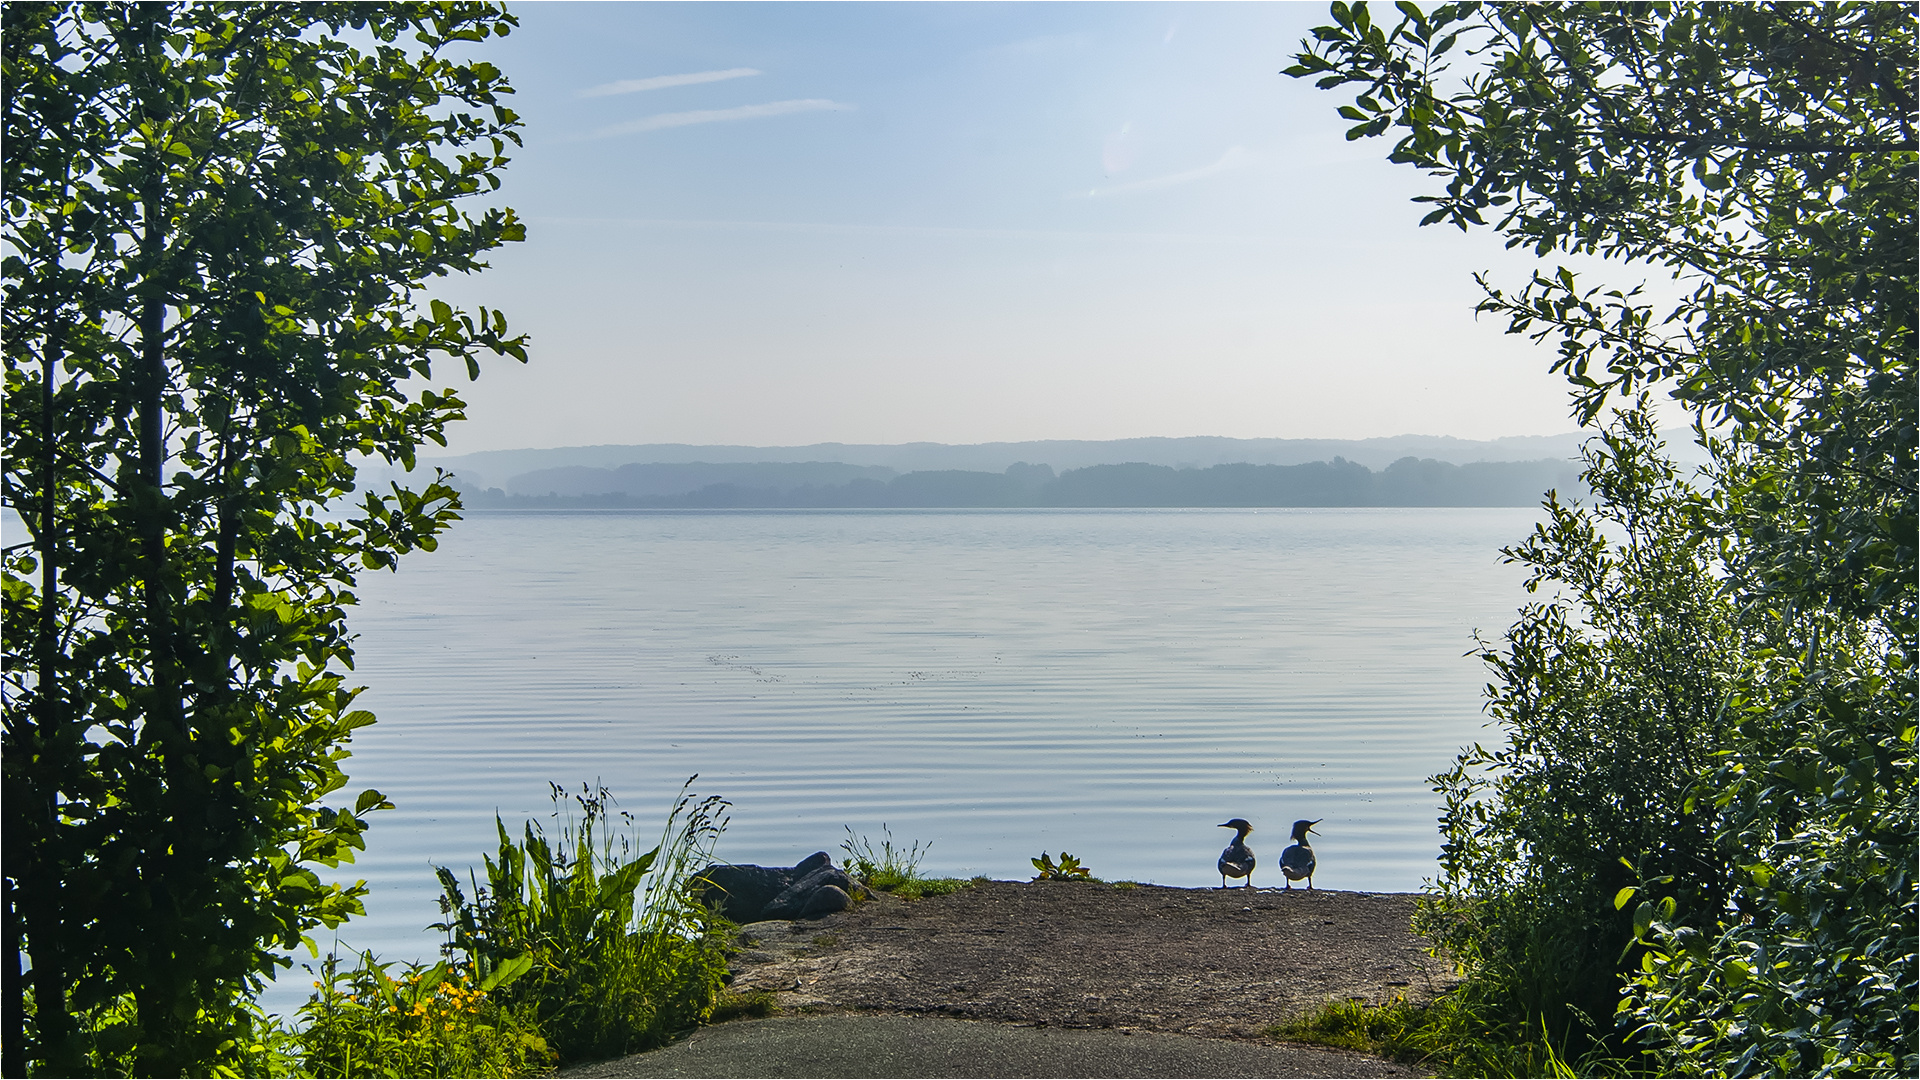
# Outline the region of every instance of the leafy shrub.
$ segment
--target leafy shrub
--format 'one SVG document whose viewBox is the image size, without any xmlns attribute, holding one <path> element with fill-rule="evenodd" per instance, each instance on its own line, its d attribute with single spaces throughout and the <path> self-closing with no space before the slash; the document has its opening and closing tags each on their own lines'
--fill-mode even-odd
<svg viewBox="0 0 1920 1080">
<path fill-rule="evenodd" d="M 525 235 L 510 207 L 461 208 L 494 190 L 522 122 L 502 103 L 512 89 L 482 44 L 518 21 L 500 4 L 0 4 L 6 104 L 1 137 L 0 500 L 9 515 L 0 557 L 0 862 L 7 962 L 0 984 L 0 1075 L 85 1075 L 130 1066 L 139 1075 L 202 1075 L 232 1069 L 265 1029 L 253 1001 L 308 933 L 363 913 L 364 886 L 322 880 L 360 849 L 378 793 L 342 803 L 347 744 L 374 716 L 354 706 L 354 635 L 347 624 L 358 577 L 426 549 L 458 518 L 458 492 L 440 480 L 382 486 L 356 470 L 375 460 L 408 467 L 465 412 L 460 395 L 428 388 L 434 365 L 452 363 L 477 378 L 482 355 L 528 357 L 499 311 L 460 311 L 427 291 L 436 277 L 482 269 L 486 252 Z"/>
<path fill-rule="evenodd" d="M 1441 781 L 1449 818 L 1437 933 L 1462 951 L 1471 989 L 1516 1017 L 1572 1024 L 1630 980 L 1618 1018 L 1653 1058 L 1638 1066 L 1686 1075 L 1920 1075 L 1914 671 L 1920 664 L 1915 362 L 1916 202 L 1912 130 L 1915 18 L 1903 4 L 1398 4 L 1399 21 L 1374 24 L 1365 4 L 1336 1 L 1287 74 L 1354 89 L 1349 138 L 1398 135 L 1390 156 L 1444 183 L 1426 223 L 1489 224 L 1511 247 L 1661 265 L 1685 284 L 1668 306 L 1631 289 L 1585 285 L 1569 267 L 1541 268 L 1517 294 L 1488 285 L 1477 311 L 1507 316 L 1508 332 L 1559 341 L 1553 368 L 1569 377 L 1581 423 L 1593 423 L 1616 399 L 1662 385 L 1689 412 L 1713 460 L 1701 492 L 1657 500 L 1642 561 L 1556 516 L 1554 537 L 1536 548 L 1604 587 L 1587 591 L 1549 562 L 1534 566 L 1582 594 L 1566 619 L 1537 608 L 1515 630 L 1492 697 L 1511 744 L 1495 754 L 1477 748 Z M 1676 607 L 1665 568 L 1714 586 Z M 1633 528 L 1635 507 L 1596 487 L 1612 522 Z M 1634 776 L 1629 756 L 1645 752 L 1648 776 Z M 1640 709 L 1610 679 L 1642 691 Z"/>
<path fill-rule="evenodd" d="M 1755 650 L 1727 704 L 1740 739 L 1715 759 L 1685 799 L 1710 821 L 1719 842 L 1736 852 L 1728 904 L 1702 910 L 1656 873 L 1646 873 L 1634 921 L 1647 950 L 1632 975 L 1620 1014 L 1671 1073 L 1696 1075 L 1920 1076 L 1920 1031 L 1916 1031 L 1916 891 L 1915 714 L 1912 663 L 1895 639 L 1826 612 L 1802 612 L 1789 621 L 1774 611 L 1761 616 L 1787 625 L 1770 647 Z"/>
<path fill-rule="evenodd" d="M 1632 1067 L 1684 1075 L 1914 1075 L 1916 1071 L 1914 716 L 1912 668 L 1897 637 L 1862 618 L 1740 594 L 1736 544 L 1717 544 L 1699 528 L 1702 500 L 1675 477 L 1644 413 L 1632 413 L 1589 452 L 1588 481 L 1603 501 L 1592 511 L 1549 505 L 1550 520 L 1508 556 L 1534 568 L 1530 589 L 1550 584 L 1563 595 L 1525 610 L 1500 651 L 1486 650 L 1496 676 L 1488 705 L 1508 738 L 1498 752 L 1475 746 L 1435 782 L 1444 799 L 1442 872 L 1416 923 L 1461 963 L 1467 981 L 1452 997 L 1517 1048 L 1544 1039 L 1582 1056 L 1648 1053 Z"/>
<path fill-rule="evenodd" d="M 714 796 L 696 802 L 683 788 L 656 847 L 637 855 L 632 815 L 618 810 L 607 788 L 587 788 L 572 796 L 555 784 L 551 792 L 560 824 L 554 844 L 538 822 L 528 821 L 516 843 L 498 819 L 499 855 L 486 858 L 487 885 L 472 880 L 475 897 L 469 901 L 452 871 L 439 868 L 448 953 L 462 956 L 483 979 L 524 959 L 531 969 L 503 991 L 509 1005 L 525 1008 L 562 1060 L 603 1058 L 655 1047 L 707 1017 L 722 987 L 726 925 L 692 900 L 685 883 L 693 868 L 710 861 L 713 844 L 724 827 L 726 802 Z"/>
<path fill-rule="evenodd" d="M 304 1023 L 292 1036 L 301 1053 L 302 1072 L 316 1076 L 395 1076 L 448 1077 L 529 1075 L 549 1068 L 555 1062 L 547 1043 L 535 1030 L 526 1011 L 501 1005 L 498 991 L 531 969 L 530 956 L 498 966 L 486 979 L 474 979 L 470 967 L 442 961 L 429 967 L 409 963 L 398 979 L 387 974 L 390 968 L 366 952 L 354 968 L 342 972 L 338 956 L 328 956 L 317 973 L 316 992 L 299 1012 Z"/>
<path fill-rule="evenodd" d="M 1092 877 L 1088 868 L 1081 865 L 1078 859 L 1063 851 L 1058 864 L 1054 863 L 1050 855 L 1044 851 L 1040 857 L 1029 860 L 1039 873 L 1031 880 L 1088 880 Z"/>
<path fill-rule="evenodd" d="M 1724 908 L 1733 871 L 1733 851 L 1715 835 L 1709 813 L 1686 795 L 1729 740 L 1724 703 L 1751 641 L 1719 587 L 1706 548 L 1690 539 L 1685 514 L 1692 493 L 1663 458 L 1649 417 L 1631 413 L 1588 449 L 1587 481 L 1602 501 L 1590 510 L 1548 501 L 1548 520 L 1505 556 L 1532 569 L 1527 588 L 1552 597 L 1524 608 L 1501 648 L 1482 649 L 1494 675 L 1487 706 L 1507 739 L 1497 751 L 1474 745 L 1433 782 L 1443 798 L 1441 871 L 1416 923 L 1462 965 L 1470 986 L 1462 989 L 1520 1044 L 1539 1033 L 1581 1055 L 1611 1037 L 1624 974 L 1638 958 L 1633 921 L 1609 902 L 1640 873 L 1663 878 L 1688 911 Z"/>
</svg>

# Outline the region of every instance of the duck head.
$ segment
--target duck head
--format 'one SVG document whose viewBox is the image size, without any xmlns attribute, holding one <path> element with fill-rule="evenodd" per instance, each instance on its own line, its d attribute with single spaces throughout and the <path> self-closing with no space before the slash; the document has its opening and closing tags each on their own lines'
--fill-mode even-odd
<svg viewBox="0 0 1920 1080">
<path fill-rule="evenodd" d="M 1296 820 L 1292 827 L 1292 837 L 1295 841 L 1303 844 L 1307 842 L 1306 834 L 1313 831 L 1313 826 L 1325 819 L 1317 819 L 1315 820 Z"/>
</svg>

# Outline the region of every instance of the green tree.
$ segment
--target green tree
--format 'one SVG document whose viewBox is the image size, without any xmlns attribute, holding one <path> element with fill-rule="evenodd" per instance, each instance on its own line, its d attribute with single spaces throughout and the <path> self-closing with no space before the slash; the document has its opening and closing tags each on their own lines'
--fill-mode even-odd
<svg viewBox="0 0 1920 1080">
<path fill-rule="evenodd" d="M 1516 293 L 1489 285 L 1480 310 L 1507 317 L 1509 331 L 1554 341 L 1583 423 L 1623 396 L 1660 386 L 1693 412 L 1714 461 L 1703 490 L 1685 502 L 1685 530 L 1658 541 L 1707 552 L 1706 571 L 1737 618 L 1737 657 L 1707 683 L 1661 678 L 1662 687 L 1717 694 L 1715 730 L 1725 738 L 1673 794 L 1666 835 L 1703 829 L 1722 864 L 1713 886 L 1645 865 L 1635 894 L 1557 896 L 1558 918 L 1608 926 L 1610 900 L 1638 903 L 1590 948 L 1644 945 L 1620 1016 L 1670 1067 L 1684 1071 L 1915 1072 L 1915 845 L 1916 391 L 1914 377 L 1916 138 L 1915 10 L 1907 4 L 1442 4 L 1427 10 L 1402 2 L 1391 25 L 1374 22 L 1366 6 L 1337 3 L 1287 73 L 1353 92 L 1349 139 L 1396 135 L 1390 158 L 1437 178 L 1425 224 L 1487 225 L 1535 255 L 1593 255 L 1678 279 L 1681 298 L 1657 307 L 1640 288 L 1587 287 L 1565 266 L 1539 272 Z M 1500 790 L 1517 820 L 1560 811 L 1524 784 Z M 1538 610 L 1510 634 L 1507 656 L 1517 662 L 1537 631 Z M 1568 664 L 1565 703 L 1604 691 Z M 1551 873 L 1555 856 L 1519 845 L 1514 857 Z M 1495 708 L 1525 684 L 1501 669 Z M 1581 637 L 1623 643 L 1604 622 L 1579 628 Z M 1571 705 L 1550 705 L 1568 725 L 1594 720 Z M 1518 838 L 1503 822 L 1474 842 Z M 1555 962 L 1521 952 L 1509 958 L 1523 966 Z"/>
<path fill-rule="evenodd" d="M 75 1074 L 121 1063 L 148 1076 L 203 1072 L 230 1058 L 262 981 L 309 930 L 360 912 L 363 887 L 323 883 L 315 870 L 351 859 L 377 791 L 335 808 L 321 801 L 344 784 L 345 743 L 372 715 L 351 708 L 352 639 L 345 622 L 357 573 L 433 545 L 459 506 L 447 484 L 365 493 L 353 504 L 356 455 L 413 466 L 415 449 L 463 414 L 458 395 L 419 388 L 436 358 L 459 358 L 472 378 L 484 353 L 526 357 L 499 314 L 416 302 L 432 277 L 482 268 L 484 252 L 524 234 L 510 209 L 463 213 L 459 201 L 493 192 L 518 125 L 496 67 L 460 57 L 515 22 L 494 4 L 10 4 L 0 10 L 4 64 L 4 501 L 26 532 L 5 550 L 4 687 L 5 1072 Z"/>
</svg>

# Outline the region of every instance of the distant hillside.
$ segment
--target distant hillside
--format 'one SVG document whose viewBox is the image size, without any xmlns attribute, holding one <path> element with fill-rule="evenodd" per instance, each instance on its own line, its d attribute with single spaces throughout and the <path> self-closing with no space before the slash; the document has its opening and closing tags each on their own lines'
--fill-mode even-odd
<svg viewBox="0 0 1920 1080">
<path fill-rule="evenodd" d="M 518 479 L 557 468 L 615 470 L 631 465 L 754 465 L 826 463 L 891 470 L 894 474 L 921 471 L 977 471 L 999 473 L 1016 462 L 1043 463 L 1060 472 L 1092 466 L 1136 463 L 1197 470 L 1221 464 L 1296 465 L 1342 458 L 1378 471 L 1407 456 L 1453 464 L 1574 458 L 1586 434 L 1570 432 L 1551 436 L 1525 436 L 1488 440 L 1466 440 L 1443 436 L 1406 435 L 1362 440 L 1297 439 L 1147 438 L 1102 441 L 1060 440 L 952 445 L 934 443 L 882 444 L 817 444 L 796 447 L 666 444 L 612 445 L 491 451 L 457 456 L 420 458 L 423 469 L 438 467 L 460 474 L 468 485 L 526 494 L 561 493 L 553 482 L 521 484 Z M 1684 430 L 1667 433 L 1674 452 L 1685 458 L 1694 449 Z M 772 482 L 741 479 L 746 486 L 783 486 Z"/>
<path fill-rule="evenodd" d="M 1527 462 L 1485 462 L 1457 465 L 1432 459 L 1402 458 L 1379 472 L 1336 456 L 1332 461 L 1287 465 L 1225 464 L 1199 469 L 1137 463 L 1092 466 L 1055 475 L 1050 466 L 1016 463 L 1004 471 L 922 470 L 891 477 L 857 476 L 843 483 L 752 486 L 737 479 L 754 475 L 744 468 L 735 478 L 677 494 L 624 491 L 568 494 L 556 488 L 540 495 L 465 487 L 464 502 L 473 509 L 607 508 L 710 509 L 723 508 L 1258 507 L 1469 506 L 1532 506 L 1551 488 L 1570 496 L 1584 494 L 1574 462 L 1550 459 Z M 596 470 L 595 484 L 609 482 L 623 470 Z"/>
<path fill-rule="evenodd" d="M 896 475 L 895 469 L 815 461 L 796 463 L 772 462 L 738 463 L 629 463 L 612 469 L 577 465 L 540 469 L 508 478 L 503 490 L 517 494 L 581 496 L 621 492 L 635 496 L 678 495 L 721 484 L 785 491 L 801 487 L 843 484 L 856 479 L 889 480 Z M 462 470 L 455 472 L 472 487 L 472 482 Z"/>
</svg>

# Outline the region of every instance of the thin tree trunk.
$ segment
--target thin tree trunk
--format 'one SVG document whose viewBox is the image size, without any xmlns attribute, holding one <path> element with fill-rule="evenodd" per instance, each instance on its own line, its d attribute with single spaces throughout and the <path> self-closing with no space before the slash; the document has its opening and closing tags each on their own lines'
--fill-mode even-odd
<svg viewBox="0 0 1920 1080">
<path fill-rule="evenodd" d="M 0 981 L 4 986 L 4 1040 L 0 1045 L 0 1072 L 7 1076 L 24 1076 L 26 1072 L 24 1046 L 26 1034 L 21 959 L 21 928 L 10 874 L 0 876 L 0 900 L 3 900 L 6 944 L 4 967 L 0 969 Z M 9 849 L 17 841 L 10 838 L 6 842 Z M 10 824 L 13 818 L 10 810 L 6 819 Z"/>
<path fill-rule="evenodd" d="M 58 735 L 62 725 L 58 606 L 59 554 L 57 459 L 58 442 L 54 382 L 64 352 L 63 339 L 56 331 L 40 357 L 43 377 L 40 515 L 38 534 L 42 570 L 40 625 L 35 644 L 36 688 L 27 746 L 13 748 L 37 756 L 46 766 L 19 780 L 20 791 L 9 791 L 8 823 L 30 827 L 6 838 L 6 849 L 24 896 L 6 887 L 7 951 L 4 972 L 7 1039 L 3 1070 L 10 1076 L 25 1075 L 25 977 L 21 965 L 22 943 L 29 942 L 35 998 L 34 1022 L 41 1057 L 55 1073 L 71 1072 L 83 1066 L 67 999 L 67 938 L 64 932 L 59 824 L 55 808 L 58 786 L 70 763 L 59 758 L 68 749 Z"/>
<path fill-rule="evenodd" d="M 145 957 L 137 979 L 136 1004 L 141 1031 L 140 1064 L 149 1075 L 180 1076 L 185 1063 L 179 976 L 183 900 L 176 886 L 189 881 L 197 843 L 191 833 L 199 818 L 193 812 L 194 762 L 181 702 L 171 599 L 173 569 L 166 545 L 170 515 L 166 506 L 165 394 L 170 381 L 164 335 L 167 303 L 162 266 L 167 238 L 160 178 L 153 176 L 143 192 L 143 291 L 139 315 L 140 347 L 137 378 L 140 464 L 136 498 L 140 500 L 142 572 L 151 685 L 145 724 L 160 746 L 162 795 L 148 829 L 142 871 L 150 904 Z"/>
</svg>

